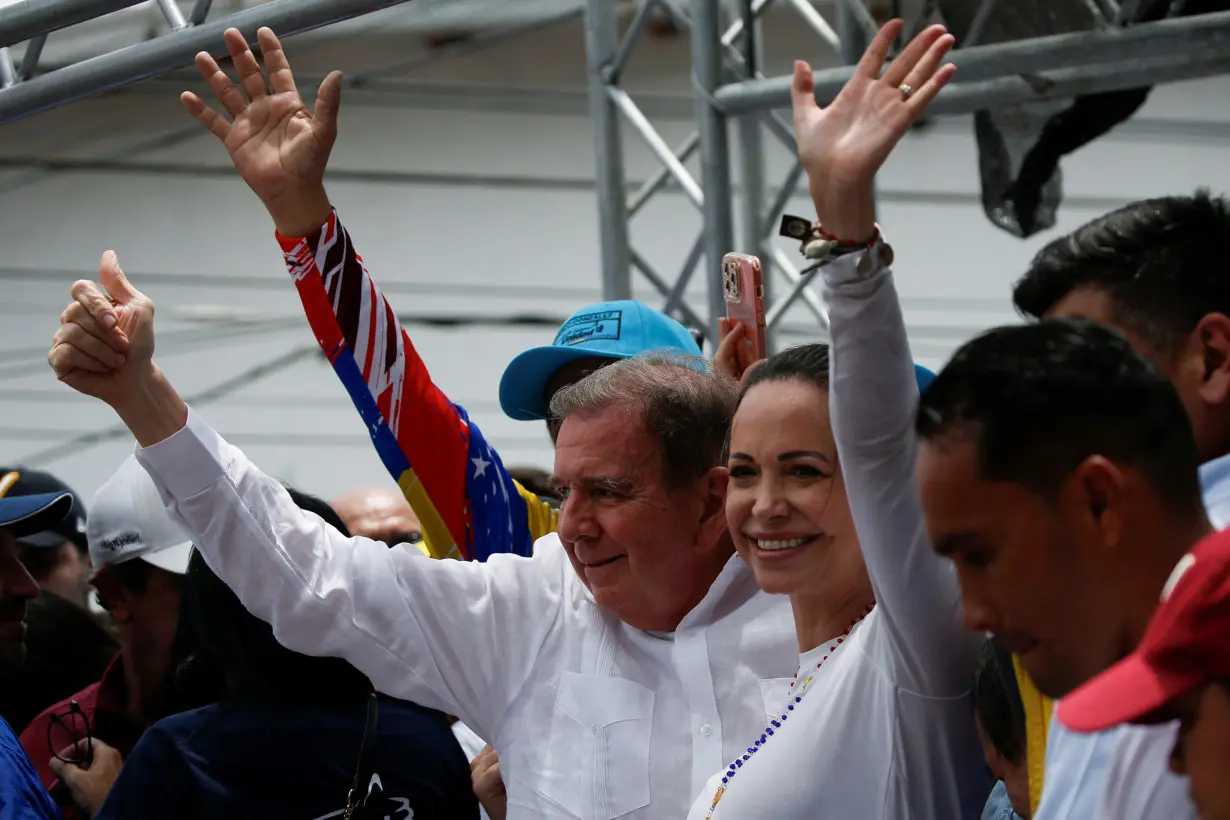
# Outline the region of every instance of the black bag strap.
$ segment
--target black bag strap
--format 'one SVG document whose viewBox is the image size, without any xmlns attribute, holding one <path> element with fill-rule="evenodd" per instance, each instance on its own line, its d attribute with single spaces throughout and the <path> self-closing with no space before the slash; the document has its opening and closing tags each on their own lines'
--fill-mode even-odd
<svg viewBox="0 0 1230 820">
<path fill-rule="evenodd" d="M 371 779 L 371 756 L 376 737 L 379 712 L 377 695 L 373 693 L 367 698 L 366 718 L 359 756 L 351 789 L 348 796 L 346 808 L 343 816 L 345 820 L 354 820 L 356 811 L 365 803 L 367 796 L 367 787 Z"/>
</svg>

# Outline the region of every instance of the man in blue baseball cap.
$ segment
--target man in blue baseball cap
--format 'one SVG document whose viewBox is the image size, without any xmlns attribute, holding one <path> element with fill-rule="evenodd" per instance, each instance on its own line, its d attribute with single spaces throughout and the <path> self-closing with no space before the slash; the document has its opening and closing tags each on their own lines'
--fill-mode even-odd
<svg viewBox="0 0 1230 820">
<path fill-rule="evenodd" d="M 21 467 L 0 467 L 0 497 L 68 496 L 71 505 L 67 514 L 48 520 L 43 528 L 35 530 L 24 529 L 16 539 L 19 559 L 41 589 L 26 609 L 25 660 L 20 670 L 0 680 L 0 714 L 18 733 L 45 708 L 98 680 L 120 648 L 106 627 L 111 625 L 101 612 L 91 612 L 88 601 L 91 567 L 85 535 L 86 507 L 81 498 L 64 482 L 50 473 Z"/>
<path fill-rule="evenodd" d="M 18 539 L 24 536 L 51 529 L 59 524 L 69 513 L 72 507 L 72 495 L 65 492 L 27 495 L 0 496 L 0 667 L 7 671 L 20 666 L 25 657 L 25 604 L 39 594 L 39 586 L 21 561 Z"/>
<path fill-rule="evenodd" d="M 640 302 L 627 300 L 598 303 L 578 310 L 560 328 L 552 344 L 527 350 L 512 360 L 502 376 L 499 391 L 500 404 L 506 415 L 517 420 L 547 420 L 553 439 L 558 426 L 551 421 L 548 407 L 552 396 L 559 390 L 576 382 L 608 363 L 651 351 L 668 351 L 700 357 L 700 347 L 689 331 L 676 321 Z"/>
<path fill-rule="evenodd" d="M 89 580 L 91 569 L 85 532 L 87 512 L 84 502 L 65 482 L 47 472 L 19 467 L 0 467 L 0 495 L 24 496 L 69 493 L 72 504 L 71 512 L 44 531 L 32 532 L 19 538 L 23 562 L 41 587 L 84 610 L 88 609 Z"/>
<path fill-rule="evenodd" d="M 72 496 L 67 492 L 28 495 L 0 495 L 0 676 L 19 668 L 25 657 L 25 611 L 27 602 L 38 596 L 39 586 L 19 559 L 18 538 L 54 528 L 71 512 Z M 59 818 L 59 811 L 43 787 L 16 736 L 7 722 L 0 718 L 0 807 L 7 809 L 5 816 L 28 818 Z"/>
</svg>

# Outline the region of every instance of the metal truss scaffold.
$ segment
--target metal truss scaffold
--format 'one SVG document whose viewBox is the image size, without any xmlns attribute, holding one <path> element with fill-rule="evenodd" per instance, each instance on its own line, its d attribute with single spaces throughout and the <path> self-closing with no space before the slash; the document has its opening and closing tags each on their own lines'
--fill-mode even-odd
<svg viewBox="0 0 1230 820">
<path fill-rule="evenodd" d="M 47 34 L 136 4 L 142 0 L 26 0 L 0 10 L 0 124 L 24 117 L 73 101 L 93 96 L 192 65 L 196 54 L 205 50 L 220 58 L 226 52 L 222 34 L 228 27 L 237 27 L 255 44 L 256 29 L 266 25 L 284 36 L 304 32 L 406 2 L 408 0 L 276 0 L 234 13 L 216 21 L 206 22 L 212 0 L 197 0 L 186 18 L 175 0 L 159 0 L 158 4 L 170 28 L 169 33 L 34 77 Z M 15 67 L 7 47 L 29 40 L 20 68 Z"/>
<path fill-rule="evenodd" d="M 0 124 L 192 66 L 196 52 L 207 51 L 218 57 L 224 56 L 223 30 L 235 26 L 255 43 L 255 31 L 265 25 L 285 37 L 405 4 L 413 6 L 403 20 L 428 29 L 437 22 L 464 28 L 472 21 L 474 28 L 463 40 L 438 46 L 391 66 L 363 72 L 365 81 L 412 70 L 446 57 L 471 51 L 580 15 L 582 0 L 490 0 L 490 14 L 483 14 L 483 0 L 418 0 L 412 4 L 407 0 L 239 0 L 215 3 L 211 0 L 150 0 L 165 21 L 165 32 L 123 48 L 53 69 L 40 65 L 48 35 L 144 4 L 147 0 L 23 0 L 0 8 Z M 11 47 L 26 43 L 19 61 L 10 53 Z M 231 11 L 241 3 L 246 9 Z"/>
<path fill-rule="evenodd" d="M 815 73 L 816 96 L 821 105 L 832 101 L 851 74 L 851 67 L 878 26 L 864 0 L 837 0 L 834 25 L 808 0 L 740 0 L 741 15 L 721 28 L 722 0 L 689 0 L 686 11 L 677 0 L 645 0 L 621 39 L 610 0 L 588 0 L 586 10 L 589 84 L 595 140 L 604 299 L 631 298 L 633 268 L 666 298 L 661 309 L 717 340 L 717 319 L 726 313 L 718 268 L 723 254 L 736 249 L 759 256 L 766 265 L 766 308 L 771 348 L 784 313 L 800 298 L 827 334 L 827 312 L 809 279 L 772 240 L 783 210 L 803 176 L 796 161 L 771 201 L 766 204 L 763 137 L 766 132 L 794 153 L 793 129 L 779 111 L 789 107 L 790 77 L 765 78 L 761 71 L 760 18 L 772 3 L 789 5 L 845 65 Z M 950 58 L 959 68 L 956 78 L 928 108 L 937 116 L 1156 85 L 1230 73 L 1230 12 L 1216 12 L 1126 27 L 1116 26 L 1114 2 L 1098 2 L 1105 20 L 1096 30 L 979 46 L 974 44 L 997 0 L 981 0 L 971 32 Z M 619 83 L 634 47 L 654 13 L 670 14 L 680 27 L 690 29 L 697 129 L 677 146 L 670 147 Z M 673 281 L 662 274 L 629 243 L 629 223 L 652 196 L 673 185 L 701 212 L 702 226 Z M 622 116 L 663 166 L 628 197 L 619 128 Z M 688 305 L 684 291 L 704 260 L 706 295 L 705 307 Z M 928 2 L 906 31 L 916 32 L 929 22 L 937 4 Z M 742 188 L 736 204 L 731 177 L 737 161 Z M 684 165 L 699 151 L 699 179 Z M 731 149 L 730 126 L 739 134 L 738 149 Z M 739 236 L 735 236 L 734 207 L 740 207 Z"/>
</svg>

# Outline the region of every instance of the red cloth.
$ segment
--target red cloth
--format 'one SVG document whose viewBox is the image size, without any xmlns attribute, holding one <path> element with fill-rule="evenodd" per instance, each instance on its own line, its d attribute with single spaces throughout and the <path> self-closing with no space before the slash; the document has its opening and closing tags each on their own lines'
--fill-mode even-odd
<svg viewBox="0 0 1230 820">
<path fill-rule="evenodd" d="M 146 728 L 126 715 L 128 696 L 122 656 L 117 654 L 99 681 L 45 710 L 34 719 L 20 736 L 20 741 L 32 762 L 41 781 L 60 807 L 65 820 L 88 820 L 88 815 L 74 804 L 67 788 L 62 785 L 48 766 L 53 754 L 84 738 L 84 732 L 75 738 L 67 727 L 72 724 L 66 718 L 70 701 L 76 701 L 89 724 L 91 735 L 116 748 L 125 759 Z M 53 723 L 52 715 L 62 716 L 61 722 Z"/>
</svg>

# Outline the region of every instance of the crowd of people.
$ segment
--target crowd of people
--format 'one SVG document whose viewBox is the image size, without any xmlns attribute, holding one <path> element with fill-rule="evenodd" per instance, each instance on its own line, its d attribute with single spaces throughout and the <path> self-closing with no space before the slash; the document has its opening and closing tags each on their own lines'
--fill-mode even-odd
<svg viewBox="0 0 1230 820">
<path fill-rule="evenodd" d="M 341 75 L 326 77 L 309 112 L 274 32 L 257 32 L 264 68 L 237 30 L 225 34 L 238 85 L 205 53 L 196 62 L 225 115 L 188 92 L 182 102 L 224 145 L 241 177 L 267 207 L 308 323 L 367 426 L 392 479 L 325 502 L 265 474 L 185 402 L 155 363 L 154 305 L 104 253 L 98 279 L 75 282 L 48 360 L 60 382 L 111 406 L 136 439 L 136 449 L 88 506 L 54 476 L 18 467 L 0 472 L 0 818 L 584 818 L 919 820 L 1230 820 L 1230 536 L 1218 530 L 1230 522 L 1230 288 L 1221 272 L 1230 242 L 1230 202 L 1201 192 L 1131 203 L 1052 243 L 1038 255 L 1011 295 L 1027 323 L 993 329 L 964 344 L 937 375 L 913 363 L 893 276 L 894 254 L 874 216 L 873 179 L 893 149 L 952 75 L 952 37 L 939 25 L 924 30 L 888 61 L 901 22 L 882 28 L 838 98 L 821 109 L 807 63 L 794 66 L 794 130 L 818 218 L 809 241 L 825 243 L 821 274 L 831 338 L 754 360 L 746 326 L 726 321 L 712 362 L 683 325 L 632 300 L 581 307 L 551 343 L 516 356 L 500 382 L 500 404 L 512 419 L 545 421 L 556 450 L 552 475 L 508 469 L 476 425 L 437 388 L 332 207 L 322 180 L 337 130 Z"/>
</svg>

